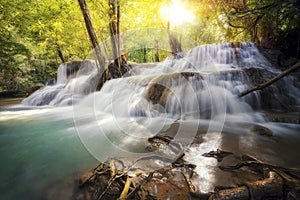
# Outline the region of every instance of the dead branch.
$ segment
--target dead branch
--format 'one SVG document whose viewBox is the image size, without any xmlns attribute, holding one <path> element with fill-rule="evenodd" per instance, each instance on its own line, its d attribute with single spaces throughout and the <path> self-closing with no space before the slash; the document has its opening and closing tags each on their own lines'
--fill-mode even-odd
<svg viewBox="0 0 300 200">
<path fill-rule="evenodd" d="M 258 85 L 243 92 L 238 95 L 240 97 L 242 97 L 248 94 L 258 90 L 261 90 L 267 87 L 284 77 L 288 75 L 292 72 L 298 69 L 299 67 L 300 69 L 300 62 L 298 62 L 290 68 L 278 75 L 272 79 L 262 84 Z"/>
<path fill-rule="evenodd" d="M 131 178 L 129 177 L 128 176 L 122 192 L 119 198 L 119 200 L 125 200 L 128 194 L 128 192 L 130 188 L 131 182 Z"/>
</svg>

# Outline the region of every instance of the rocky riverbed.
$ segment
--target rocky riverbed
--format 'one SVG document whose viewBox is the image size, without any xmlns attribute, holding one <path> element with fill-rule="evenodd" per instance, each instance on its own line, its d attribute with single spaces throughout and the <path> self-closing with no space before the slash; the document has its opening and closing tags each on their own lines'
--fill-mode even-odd
<svg viewBox="0 0 300 200">
<path fill-rule="evenodd" d="M 155 136 L 148 139 L 146 147 L 146 151 L 153 152 L 146 156 L 137 158 L 113 158 L 101 163 L 94 169 L 82 175 L 79 180 L 78 187 L 74 189 L 74 199 L 79 200 L 102 199 L 207 199 L 211 200 L 228 199 L 296 199 L 300 199 L 300 173 L 299 162 L 294 165 L 284 166 L 284 161 L 276 160 L 276 155 L 272 158 L 260 160 L 269 154 L 260 149 L 261 146 L 257 140 L 257 146 L 249 149 L 240 147 L 241 138 L 237 137 L 233 132 L 230 133 L 226 132 L 226 125 L 221 135 L 222 141 L 218 146 L 224 150 L 214 148 L 212 144 L 211 150 L 198 156 L 197 162 L 195 156 L 191 156 L 194 148 L 198 148 L 206 144 L 210 134 L 215 137 L 214 133 L 207 133 L 207 129 L 203 126 L 199 127 L 197 134 L 191 146 L 186 146 L 182 143 L 176 141 L 175 135 L 180 127 L 180 122 L 175 122 L 165 131 L 160 133 Z M 245 135 L 248 131 L 247 137 L 266 141 L 280 143 L 277 145 L 285 145 L 279 141 L 281 137 L 264 126 L 258 125 L 244 125 L 242 127 Z M 216 165 L 206 165 L 198 162 L 207 162 L 208 160 Z M 211 189 L 205 190 L 205 185 L 209 185 Z M 286 157 L 292 156 L 286 151 Z M 199 170 L 203 170 L 204 174 L 199 173 Z M 170 151 L 173 156 L 167 156 Z M 260 159 L 254 156 L 260 155 Z M 196 149 L 197 153 L 202 152 Z M 241 130 L 237 128 L 236 131 Z"/>
</svg>

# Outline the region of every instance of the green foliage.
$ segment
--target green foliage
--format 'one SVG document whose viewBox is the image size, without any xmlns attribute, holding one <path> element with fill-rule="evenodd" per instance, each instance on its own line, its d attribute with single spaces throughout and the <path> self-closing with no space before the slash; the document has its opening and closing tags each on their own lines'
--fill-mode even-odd
<svg viewBox="0 0 300 200">
<path fill-rule="evenodd" d="M 2 0 L 0 6 L 0 90 L 27 90 L 33 83 L 44 82 L 48 79 L 55 77 L 57 67 L 63 60 L 68 61 L 86 58 L 91 52 L 91 48 L 81 12 L 77 1 L 71 0 Z M 199 44 L 235 41 L 252 41 L 259 44 L 267 39 L 272 46 L 278 46 L 295 56 L 299 56 L 300 23 L 299 4 L 292 1 L 258 0 L 193 0 L 183 1 L 184 7 L 195 15 L 194 21 L 184 24 L 170 26 L 171 30 L 183 34 L 182 41 L 185 50 Z M 155 57 L 154 41 L 158 40 L 160 61 L 169 55 L 167 33 L 152 31 L 156 29 L 166 30 L 168 25 L 166 13 L 160 13 L 161 6 L 170 6 L 170 0 L 157 1 L 151 0 L 147 1 L 141 0 L 120 0 L 121 12 L 121 33 L 128 32 L 135 30 L 142 34 L 129 34 L 123 39 L 129 59 L 138 62 L 153 62 Z M 87 0 L 93 24 L 101 42 L 107 41 L 109 37 L 109 5 L 108 1 Z M 108 42 L 104 51 L 110 54 L 110 46 Z M 142 38 L 143 34 L 151 35 L 151 38 Z M 149 32 L 141 31 L 147 29 L 151 30 Z M 187 41 L 192 42 L 186 46 Z"/>
<path fill-rule="evenodd" d="M 147 47 L 147 45 L 145 44 L 140 43 L 136 46 L 139 48 L 132 47 L 131 49 L 128 49 L 128 59 L 131 61 L 139 63 L 152 62 L 156 62 L 155 57 L 156 49 L 152 47 Z M 166 57 L 170 55 L 170 52 L 166 50 L 162 49 L 158 49 L 158 51 L 159 61 L 163 61 Z"/>
</svg>

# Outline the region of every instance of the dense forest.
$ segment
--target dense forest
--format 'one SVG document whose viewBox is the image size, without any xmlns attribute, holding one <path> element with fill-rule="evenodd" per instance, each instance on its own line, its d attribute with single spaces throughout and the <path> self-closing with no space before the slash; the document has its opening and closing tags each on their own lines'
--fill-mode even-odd
<svg viewBox="0 0 300 200">
<path fill-rule="evenodd" d="M 172 30 L 194 41 L 195 45 L 234 41 L 250 41 L 266 48 L 278 48 L 287 56 L 300 57 L 300 2 L 296 0 L 206 0 L 172 1 L 110 0 L 102 1 L 86 0 L 92 23 L 100 43 L 108 40 L 111 35 L 111 24 L 118 23 L 117 33 L 123 33 L 134 30 L 147 29 L 155 29 Z M 0 91 L 26 91 L 35 84 L 44 83 L 56 77 L 56 71 L 59 64 L 74 60 L 82 60 L 89 56 L 92 48 L 81 10 L 78 1 L 68 0 L 42 0 L 1 0 L 0 9 Z M 136 62 L 153 62 L 164 59 L 170 53 L 161 47 L 159 35 L 152 35 L 151 42 L 137 38 L 132 39 L 132 44 L 123 47 L 127 53 L 128 60 Z M 176 3 L 188 11 L 173 16 L 167 11 L 168 6 Z M 129 40 L 127 36 L 124 40 Z"/>
</svg>

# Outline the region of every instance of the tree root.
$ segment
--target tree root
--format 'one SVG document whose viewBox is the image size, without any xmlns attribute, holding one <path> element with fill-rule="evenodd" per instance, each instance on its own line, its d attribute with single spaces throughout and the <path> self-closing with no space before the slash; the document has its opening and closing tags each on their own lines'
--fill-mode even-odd
<svg viewBox="0 0 300 200">
<path fill-rule="evenodd" d="M 233 170 L 237 170 L 243 167 L 250 167 L 254 171 L 258 171 L 263 173 L 268 171 L 268 175 L 266 179 L 259 181 L 252 182 L 236 188 L 217 190 L 216 192 L 210 200 L 229 199 L 227 200 L 236 199 L 272 199 L 284 199 L 290 196 L 289 199 L 296 199 L 300 197 L 300 192 L 296 191 L 300 188 L 300 171 L 296 169 L 291 169 L 272 165 L 264 163 L 260 161 L 253 157 L 244 155 L 242 158 L 244 161 L 233 166 L 219 166 L 220 169 L 229 171 Z"/>
<path fill-rule="evenodd" d="M 282 198 L 283 194 L 283 181 L 281 177 L 275 172 L 271 170 L 268 174 L 268 178 L 265 179 L 260 181 L 255 181 L 257 182 L 247 184 L 239 187 L 228 189 L 218 190 L 214 192 L 216 193 L 212 195 L 209 200 L 218 200 L 225 199 L 232 200 L 236 199 L 243 200 L 249 200 L 254 199 L 256 200 L 272 198 Z"/>
<path fill-rule="evenodd" d="M 127 196 L 128 192 L 130 188 L 131 182 L 131 178 L 129 177 L 128 176 L 122 192 L 119 198 L 119 200 L 125 200 Z"/>
<path fill-rule="evenodd" d="M 176 198 L 186 199 L 187 198 L 192 199 L 219 200 L 223 199 L 234 200 L 286 199 L 295 200 L 300 198 L 300 171 L 295 169 L 289 169 L 264 163 L 253 157 L 245 155 L 241 158 L 242 162 L 232 166 L 220 166 L 220 170 L 238 170 L 243 167 L 249 167 L 250 170 L 261 173 L 263 179 L 248 183 L 244 183 L 236 187 L 215 187 L 215 193 L 200 193 L 192 181 L 195 165 L 187 163 L 183 160 L 184 153 L 177 156 L 177 160 L 172 162 L 168 159 L 155 154 L 139 158 L 129 163 L 124 160 L 113 159 L 103 164 L 98 165 L 93 171 L 85 174 L 81 177 L 79 186 L 81 188 L 84 200 L 98 199 L 118 199 L 122 200 L 129 199 L 163 199 L 168 198 L 172 199 L 171 195 L 177 194 Z M 159 169 L 147 171 L 135 167 L 138 162 L 148 160 L 149 162 L 162 161 L 169 161 L 168 165 Z M 229 152 L 225 152 L 218 150 L 207 153 L 213 157 L 220 155 L 226 156 L 232 154 Z M 121 163 L 121 170 L 118 163 Z"/>
</svg>

